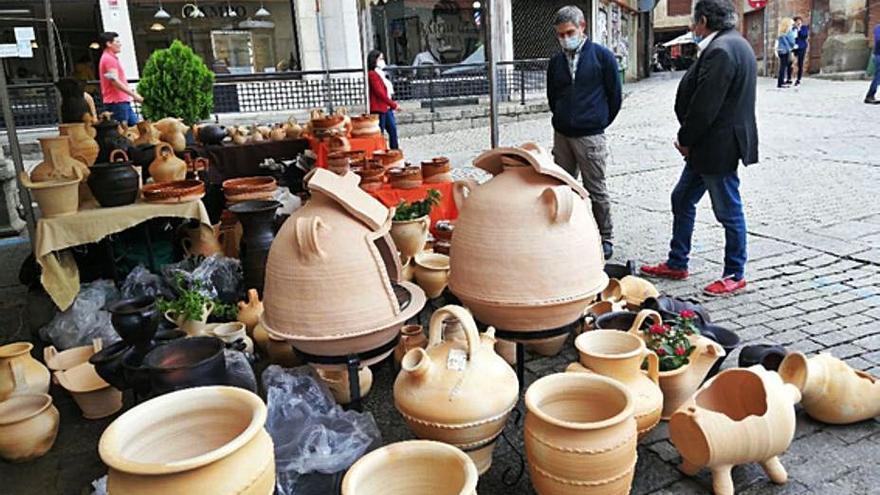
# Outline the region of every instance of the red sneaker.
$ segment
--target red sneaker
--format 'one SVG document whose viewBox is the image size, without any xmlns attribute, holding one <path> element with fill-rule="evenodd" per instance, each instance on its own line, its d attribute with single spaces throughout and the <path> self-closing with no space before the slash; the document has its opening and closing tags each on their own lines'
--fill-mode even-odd
<svg viewBox="0 0 880 495">
<path fill-rule="evenodd" d="M 742 279 L 738 281 L 731 277 L 727 277 L 718 280 L 705 287 L 703 291 L 705 295 L 716 297 L 729 295 L 743 290 L 746 286 L 746 280 Z"/>
<path fill-rule="evenodd" d="M 689 274 L 687 270 L 675 269 L 671 268 L 665 263 L 661 263 L 657 265 L 645 265 L 641 266 L 640 271 L 642 274 L 650 277 L 670 279 L 673 280 L 684 280 L 688 278 Z"/>
</svg>

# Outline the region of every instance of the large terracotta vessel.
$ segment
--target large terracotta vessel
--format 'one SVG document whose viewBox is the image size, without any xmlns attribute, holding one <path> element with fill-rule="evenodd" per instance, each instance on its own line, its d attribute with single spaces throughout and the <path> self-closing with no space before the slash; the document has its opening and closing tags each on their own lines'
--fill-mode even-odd
<svg viewBox="0 0 880 495">
<path fill-rule="evenodd" d="M 70 139 L 70 153 L 72 157 L 84 163 L 88 166 L 92 166 L 95 162 L 99 153 L 99 144 L 86 132 L 85 123 L 68 123 L 64 124 L 59 124 L 59 130 L 60 136 L 68 136 Z"/>
<path fill-rule="evenodd" d="M 48 369 L 31 356 L 30 352 L 33 348 L 32 344 L 25 342 L 14 342 L 0 347 L 0 401 L 5 400 L 11 396 L 25 393 L 36 394 L 45 394 L 49 391 L 50 375 Z"/>
<path fill-rule="evenodd" d="M 183 495 L 201 493 L 217 495 L 270 495 L 274 492 L 275 474 L 273 443 L 264 428 L 267 412 L 266 406 L 258 396 L 244 389 L 222 386 L 209 386 L 188 389 L 170 393 L 140 404 L 116 419 L 103 433 L 98 446 L 101 460 L 109 466 L 107 490 L 114 495 Z"/>
<path fill-rule="evenodd" d="M 517 402 L 519 393 L 517 377 L 513 370 L 494 350 L 494 329 L 490 330 L 480 336 L 471 315 L 462 307 L 449 305 L 437 310 L 431 318 L 427 350 L 420 348 L 409 350 L 401 362 L 401 371 L 394 384 L 395 405 L 417 437 L 449 443 L 467 451 L 481 474 L 490 468 L 495 439 L 501 434 L 510 412 Z M 453 317 L 462 324 L 466 338 L 466 350 L 462 350 L 458 343 L 451 340 L 444 341 L 441 328 L 446 317 Z"/>
<path fill-rule="evenodd" d="M 589 371 L 615 379 L 625 385 L 632 395 L 634 403 L 634 416 L 638 425 L 638 432 L 640 438 L 652 430 L 659 422 L 663 405 L 663 394 L 659 386 L 659 360 L 656 354 L 647 350 L 644 342 L 637 336 L 613 330 L 596 330 L 580 334 L 574 342 L 579 354 L 579 364 L 570 366 L 568 371 Z M 642 364 L 647 359 L 648 369 L 642 372 Z"/>
<path fill-rule="evenodd" d="M 880 380 L 870 374 L 852 369 L 849 365 L 829 354 L 824 353 L 808 358 L 802 353 L 796 352 L 787 355 L 780 365 L 778 372 L 784 381 L 797 387 L 803 395 L 801 403 L 806 413 L 816 420 L 832 424 L 849 424 L 880 416 Z"/>
<path fill-rule="evenodd" d="M 69 136 L 59 136 L 39 138 L 43 154 L 43 160 L 31 171 L 30 180 L 35 183 L 56 180 L 80 180 L 88 175 L 88 168 L 85 163 L 74 158 L 71 153 Z"/>
<path fill-rule="evenodd" d="M 172 146 L 163 142 L 155 147 L 155 155 L 154 159 L 149 166 L 149 172 L 154 181 L 158 183 L 184 180 L 186 177 L 186 163 L 175 155 Z"/>
<path fill-rule="evenodd" d="M 60 414 L 53 404 L 52 397 L 44 393 L 30 393 L 12 397 L 0 403 L 0 458 L 10 462 L 24 462 L 40 457 L 50 450 L 55 441 L 58 431 Z"/>
<path fill-rule="evenodd" d="M 550 155 L 536 144 L 528 143 L 519 148 L 499 148 L 483 153 L 473 164 L 495 176 L 479 187 L 474 181 L 456 182 L 455 198 L 460 212 L 451 245 L 451 270 L 448 287 L 472 312 L 479 321 L 507 331 L 532 331 L 558 328 L 578 320 L 589 303 L 607 284 L 599 233 L 588 204 L 588 194 L 574 178 L 554 163 Z"/>
<path fill-rule="evenodd" d="M 391 353 L 399 330 L 405 321 L 418 313 L 425 303 L 424 292 L 414 284 L 399 281 L 400 263 L 388 233 L 392 219 L 390 210 L 358 187 L 358 177 L 352 173 L 340 176 L 323 169 L 316 169 L 305 177 L 312 196 L 308 203 L 294 212 L 281 228 L 272 244 L 267 263 L 261 322 L 271 336 L 290 341 L 298 351 L 319 356 L 340 356 L 382 349 L 379 354 L 362 362 L 365 366 L 377 362 Z"/>
<path fill-rule="evenodd" d="M 524 440 L 532 484 L 539 495 L 615 495 L 630 493 L 636 461 L 637 430 L 632 397 L 623 384 L 611 378 L 587 373 L 558 373 L 541 378 L 530 386 L 525 397 L 527 411 L 524 429 Z"/>
<path fill-rule="evenodd" d="M 391 444 L 376 450 L 362 457 L 348 470 L 343 479 L 341 491 L 342 495 L 475 495 L 478 481 L 477 471 L 472 461 L 460 449 L 443 443 L 421 440 L 414 440 Z"/>
<path fill-rule="evenodd" d="M 734 486 L 731 473 L 732 466 L 758 461 L 774 483 L 781 484 L 787 482 L 787 473 L 777 457 L 786 451 L 794 436 L 796 424 L 794 406 L 802 396 L 795 386 L 783 383 L 779 375 L 758 365 L 747 369 L 739 368 L 726 370 L 711 379 L 672 416 L 669 425 L 670 440 L 681 453 L 683 460 L 681 468 L 686 474 L 695 475 L 703 466 L 712 469 L 713 487 L 715 495 L 734 495 Z"/>
</svg>

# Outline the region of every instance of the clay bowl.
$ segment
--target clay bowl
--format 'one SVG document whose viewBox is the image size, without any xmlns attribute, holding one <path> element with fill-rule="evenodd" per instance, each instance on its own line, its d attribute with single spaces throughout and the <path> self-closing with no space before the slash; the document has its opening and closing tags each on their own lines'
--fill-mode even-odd
<svg viewBox="0 0 880 495">
<path fill-rule="evenodd" d="M 131 347 L 125 341 L 119 341 L 104 348 L 89 358 L 88 362 L 95 366 L 95 369 L 99 376 L 118 390 L 124 390 L 129 387 L 125 379 L 122 364 L 122 359 L 125 354 Z"/>
<path fill-rule="evenodd" d="M 10 462 L 23 462 L 35 459 L 43 455 L 50 450 L 55 441 L 57 435 L 60 415 L 52 403 L 52 397 L 47 394 L 24 394 L 13 396 L 0 403 L 0 457 Z"/>
<path fill-rule="evenodd" d="M 274 178 L 270 177 L 246 177 L 223 180 L 222 187 L 224 194 L 229 195 L 233 195 L 256 192 L 274 192 L 277 188 L 277 184 Z"/>
<path fill-rule="evenodd" d="M 194 201 L 204 196 L 205 192 L 205 184 L 199 180 L 182 180 L 180 181 L 174 181 L 149 184 L 144 186 L 141 191 L 145 202 L 169 204 Z"/>
<path fill-rule="evenodd" d="M 57 371 L 70 369 L 78 365 L 86 362 L 97 352 L 101 349 L 100 338 L 92 345 L 82 346 L 71 348 L 59 353 L 54 346 L 49 346 L 44 348 L 44 361 L 48 369 L 52 371 Z"/>
<path fill-rule="evenodd" d="M 225 385 L 227 381 L 223 342 L 215 337 L 201 336 L 176 340 L 155 348 L 144 358 L 144 366 L 149 370 L 151 391 L 154 396 L 177 390 L 208 385 Z"/>
</svg>

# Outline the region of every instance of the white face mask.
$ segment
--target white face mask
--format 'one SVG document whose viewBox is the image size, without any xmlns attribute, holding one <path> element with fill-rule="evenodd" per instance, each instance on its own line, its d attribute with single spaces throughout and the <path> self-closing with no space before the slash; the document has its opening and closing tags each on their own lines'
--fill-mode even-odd
<svg viewBox="0 0 880 495">
<path fill-rule="evenodd" d="M 386 67 L 386 64 L 384 60 L 380 59 L 381 60 L 377 60 L 376 65 L 377 68 L 382 69 Z"/>
<path fill-rule="evenodd" d="M 579 35 L 573 35 L 575 36 L 566 37 L 559 40 L 561 46 L 564 50 L 573 51 L 577 49 L 581 45 L 582 37 Z"/>
</svg>

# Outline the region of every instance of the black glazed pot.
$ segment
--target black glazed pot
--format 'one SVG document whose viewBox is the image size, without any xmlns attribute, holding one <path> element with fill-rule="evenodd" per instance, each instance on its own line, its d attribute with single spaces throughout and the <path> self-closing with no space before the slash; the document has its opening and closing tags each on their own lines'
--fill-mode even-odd
<svg viewBox="0 0 880 495">
<path fill-rule="evenodd" d="M 144 365 L 149 371 L 151 394 L 155 396 L 177 390 L 200 386 L 227 384 L 227 377 L 223 342 L 214 337 L 200 336 L 171 341 L 152 350 L 145 358 Z"/>
<path fill-rule="evenodd" d="M 240 256 L 243 268 L 245 289 L 255 288 L 262 295 L 265 273 L 265 267 L 269 251 L 275 236 L 273 225 L 276 210 L 281 204 L 276 201 L 251 200 L 229 206 L 229 210 L 237 216 L 242 225 L 243 231 L 240 247 Z"/>
<path fill-rule="evenodd" d="M 183 338 L 187 336 L 186 332 L 176 329 L 158 330 L 153 338 L 152 345 L 153 348 L 157 346 L 166 344 L 172 341 Z"/>
<path fill-rule="evenodd" d="M 789 352 L 783 346 L 774 344 L 756 344 L 752 345 L 744 346 L 740 352 L 738 360 L 738 366 L 742 368 L 747 368 L 756 365 L 760 365 L 770 371 L 778 371 L 782 361 Z"/>
<path fill-rule="evenodd" d="M 609 278 L 621 279 L 627 276 L 636 276 L 636 270 L 635 261 L 629 260 L 624 264 L 606 263 L 604 269 Z"/>
<path fill-rule="evenodd" d="M 109 119 L 98 122 L 93 126 L 96 130 L 96 135 L 95 139 L 99 146 L 99 153 L 95 163 L 104 163 L 110 161 L 110 154 L 113 150 L 120 149 L 126 152 L 126 154 L 130 154 L 131 142 L 119 133 L 119 123 L 113 119 Z"/>
<path fill-rule="evenodd" d="M 91 167 L 91 173 L 86 181 L 94 197 L 102 207 L 113 207 L 131 204 L 136 201 L 139 190 L 139 176 L 123 150 L 115 150 L 111 152 L 109 162 L 97 163 Z"/>
<path fill-rule="evenodd" d="M 701 334 L 717 343 L 723 347 L 725 351 L 725 355 L 717 360 L 707 374 L 706 379 L 711 378 L 719 372 L 724 361 L 739 345 L 740 339 L 738 335 L 732 331 L 717 325 L 708 324 L 699 330 Z"/>
<path fill-rule="evenodd" d="M 89 362 L 94 366 L 97 373 L 102 379 L 118 390 L 124 390 L 130 387 L 125 380 L 122 364 L 122 360 L 125 354 L 131 348 L 125 341 L 119 341 L 105 347 L 90 357 Z"/>
<path fill-rule="evenodd" d="M 594 321 L 593 325 L 595 329 L 628 331 L 632 327 L 636 320 L 638 313 L 630 311 L 618 311 L 604 314 L 597 317 Z M 646 318 L 639 329 L 647 329 L 653 322 L 651 318 Z"/>
<path fill-rule="evenodd" d="M 111 321 L 116 331 L 126 343 L 135 347 L 142 356 L 146 354 L 157 329 L 159 321 L 159 312 L 155 305 L 155 299 L 149 295 L 137 298 L 120 300 L 107 308 L 111 315 Z"/>
<path fill-rule="evenodd" d="M 655 297 L 646 298 L 641 307 L 643 309 L 650 309 L 658 312 L 664 321 L 674 321 L 682 311 L 687 310 L 693 311 L 697 315 L 696 324 L 697 328 L 702 328 L 711 323 L 711 319 L 707 310 L 701 305 L 697 303 L 668 296 Z"/>
<path fill-rule="evenodd" d="M 199 127 L 197 140 L 206 145 L 220 145 L 227 136 L 228 132 L 225 126 L 213 124 L 210 124 Z"/>
<path fill-rule="evenodd" d="M 140 397 L 147 397 L 151 392 L 150 376 L 148 370 L 144 365 L 144 357 L 137 353 L 135 349 L 130 349 L 122 356 L 122 368 L 126 384 Z"/>
</svg>

